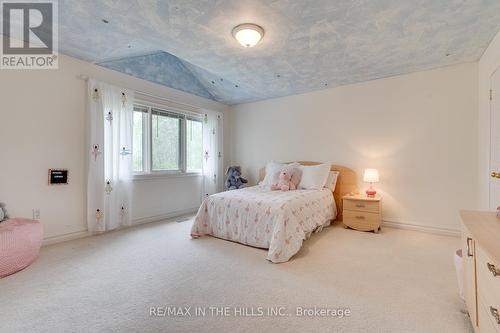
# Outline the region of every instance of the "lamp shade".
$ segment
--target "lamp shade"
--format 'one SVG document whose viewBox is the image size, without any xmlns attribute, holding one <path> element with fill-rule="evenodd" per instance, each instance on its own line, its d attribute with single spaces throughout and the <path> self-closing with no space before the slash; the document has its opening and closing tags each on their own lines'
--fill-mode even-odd
<svg viewBox="0 0 500 333">
<path fill-rule="evenodd" d="M 374 183 L 379 182 L 379 174 L 377 169 L 366 169 L 364 172 L 364 176 L 363 178 L 364 182 L 370 183 Z"/>
</svg>

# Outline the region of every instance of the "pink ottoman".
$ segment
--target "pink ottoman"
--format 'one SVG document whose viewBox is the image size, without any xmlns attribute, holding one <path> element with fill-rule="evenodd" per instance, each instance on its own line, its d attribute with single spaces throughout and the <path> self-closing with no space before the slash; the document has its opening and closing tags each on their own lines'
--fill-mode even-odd
<svg viewBox="0 0 500 333">
<path fill-rule="evenodd" d="M 43 228 L 42 224 L 34 220 L 19 218 L 14 218 L 0 223 L 0 278 L 17 272 L 23 269 L 32 263 L 38 256 L 42 241 L 43 235 Z"/>
</svg>

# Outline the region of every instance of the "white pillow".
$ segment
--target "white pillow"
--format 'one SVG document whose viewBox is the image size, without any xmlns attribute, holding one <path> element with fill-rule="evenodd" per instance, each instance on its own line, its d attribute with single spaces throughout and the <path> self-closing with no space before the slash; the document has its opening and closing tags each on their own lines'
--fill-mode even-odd
<svg viewBox="0 0 500 333">
<path fill-rule="evenodd" d="M 279 175 L 282 169 L 286 166 L 297 167 L 301 167 L 299 166 L 301 165 L 296 162 L 291 163 L 287 164 L 272 161 L 267 163 L 265 170 L 265 177 L 261 184 L 264 185 L 270 186 L 270 185 L 278 183 L 279 179 Z"/>
<path fill-rule="evenodd" d="M 320 165 L 310 166 L 301 166 L 302 172 L 302 178 L 298 188 L 302 189 L 315 189 L 320 190 L 324 187 L 328 177 L 331 166 L 328 162 Z"/>
<path fill-rule="evenodd" d="M 335 190 L 337 181 L 339 173 L 338 171 L 330 171 L 326 182 L 324 187 L 331 190 L 333 193 Z"/>
</svg>

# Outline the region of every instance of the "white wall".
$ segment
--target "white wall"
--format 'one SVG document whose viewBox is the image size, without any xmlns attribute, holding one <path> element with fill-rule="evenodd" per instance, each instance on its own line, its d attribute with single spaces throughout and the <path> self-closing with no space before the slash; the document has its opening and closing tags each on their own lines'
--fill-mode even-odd
<svg viewBox="0 0 500 333">
<path fill-rule="evenodd" d="M 483 175 L 476 166 L 477 142 L 481 146 L 487 135 L 483 131 L 478 135 L 476 130 L 477 90 L 477 64 L 467 64 L 266 101 L 231 107 L 106 69 L 69 57 L 61 55 L 59 71 L 0 71 L 0 202 L 6 202 L 10 215 L 30 217 L 32 208 L 40 208 L 46 239 L 85 231 L 85 161 L 87 150 L 85 143 L 85 105 L 86 83 L 76 77 L 85 74 L 107 82 L 205 108 L 225 112 L 225 164 L 238 163 L 255 181 L 258 169 L 268 160 L 328 160 L 354 168 L 361 174 L 362 168 L 378 167 L 383 181 L 376 186 L 384 193 L 384 216 L 386 220 L 456 229 L 458 208 L 474 208 L 477 177 L 463 175 Z M 141 180 L 134 183 L 134 219 L 144 221 L 198 207 L 201 182 L 199 177 L 178 178 Z M 479 63 L 479 115 L 480 129 L 489 106 L 484 106 L 487 90 L 481 88 L 486 73 L 499 64 L 500 39 L 498 35 Z M 52 167 L 69 168 L 70 185 L 51 187 L 47 185 L 47 170 Z M 485 155 L 480 153 L 480 168 L 484 169 Z"/>
<path fill-rule="evenodd" d="M 14 70 L 2 70 L 0 76 L 0 202 L 5 202 L 11 216 L 31 217 L 33 208 L 40 209 L 42 222 L 45 229 L 45 238 L 52 238 L 86 231 L 85 207 L 86 193 L 86 181 L 85 160 L 89 151 L 85 143 L 85 114 L 86 82 L 77 78 L 82 73 L 100 80 L 135 90 L 146 92 L 162 97 L 216 111 L 225 111 L 225 105 L 109 70 L 61 54 L 59 61 L 59 70 L 26 71 Z M 163 216 L 195 208 L 200 204 L 201 182 L 200 176 L 179 178 L 134 181 L 134 219 L 145 221 L 152 217 Z M 47 186 L 47 173 L 49 168 L 66 168 L 70 170 L 70 184 L 65 186 Z"/>
<path fill-rule="evenodd" d="M 133 211 L 135 222 L 141 222 L 156 221 L 170 215 L 180 215 L 198 209 L 201 203 L 203 178 L 198 176 L 174 176 L 167 178 L 160 178 L 154 177 L 147 179 L 143 179 L 134 181 L 134 186 Z"/>
<path fill-rule="evenodd" d="M 489 181 L 490 167 L 489 163 L 490 155 L 490 102 L 489 98 L 490 82 L 490 76 L 500 65 L 500 30 L 478 62 L 478 68 L 478 149 L 478 206 L 480 209 L 489 210 Z M 500 90 L 495 95 L 500 97 Z"/>
<path fill-rule="evenodd" d="M 371 167 L 379 169 L 382 181 L 376 186 L 384 196 L 384 220 L 454 230 L 459 229 L 458 209 L 476 207 L 477 143 L 477 63 L 460 65 L 346 86 L 315 92 L 235 106 L 229 113 L 232 163 L 242 165 L 244 173 L 255 182 L 260 168 L 269 160 L 284 161 L 300 160 L 327 161 L 353 168 L 361 178 L 363 169 Z"/>
</svg>

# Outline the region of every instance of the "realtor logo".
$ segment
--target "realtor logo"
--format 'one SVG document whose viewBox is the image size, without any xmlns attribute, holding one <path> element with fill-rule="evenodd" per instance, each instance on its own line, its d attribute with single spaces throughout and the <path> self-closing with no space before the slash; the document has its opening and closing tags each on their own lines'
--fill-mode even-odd
<svg viewBox="0 0 500 333">
<path fill-rule="evenodd" d="M 24 1 L 6 0 L 1 2 L 2 32 L 2 45 L 0 67 L 2 69 L 58 69 L 58 58 L 57 54 L 58 48 L 58 22 L 57 1 L 36 1 L 26 2 Z"/>
</svg>

